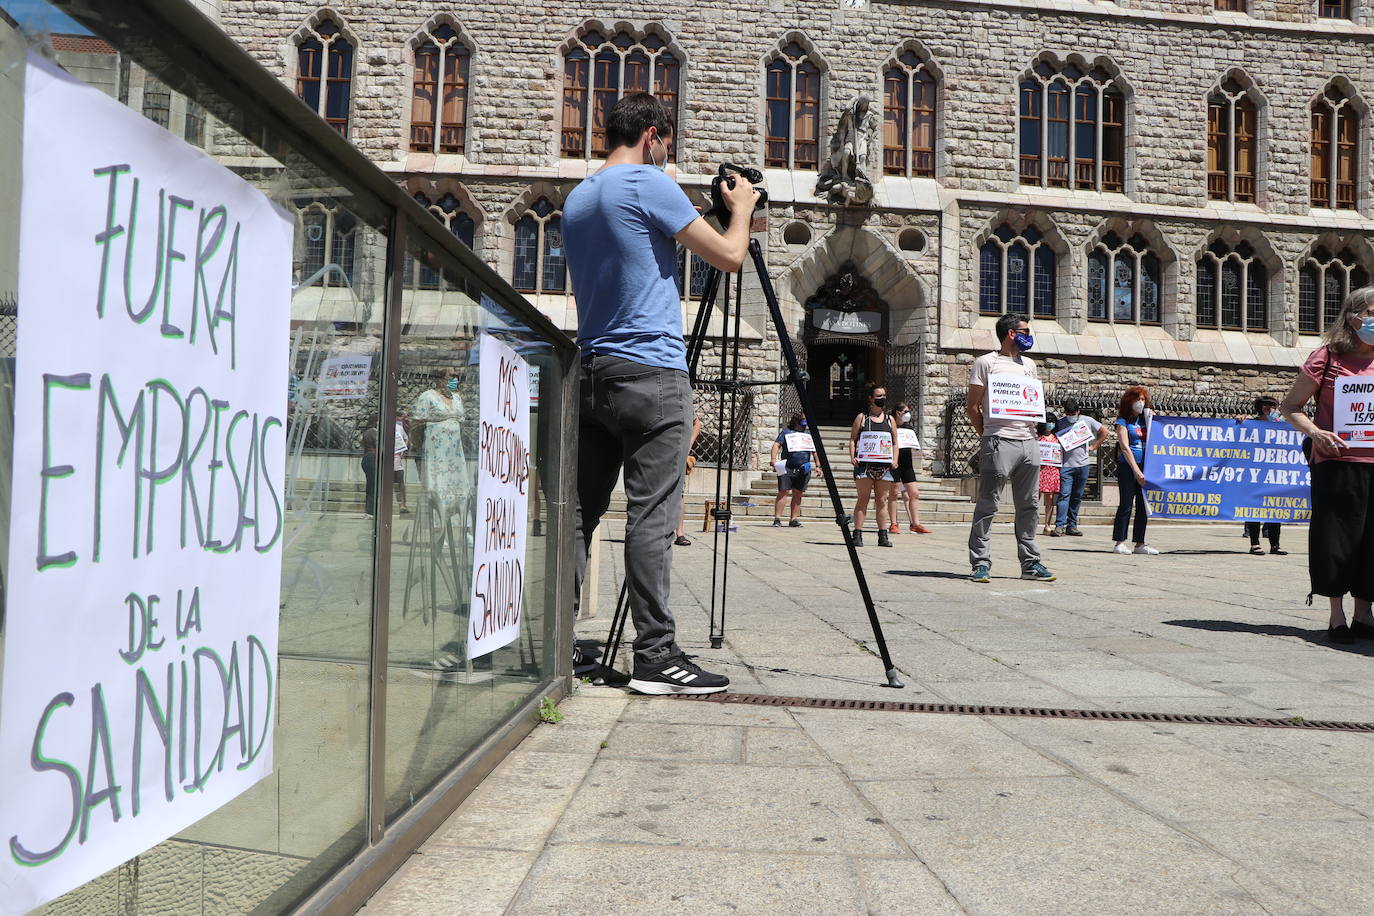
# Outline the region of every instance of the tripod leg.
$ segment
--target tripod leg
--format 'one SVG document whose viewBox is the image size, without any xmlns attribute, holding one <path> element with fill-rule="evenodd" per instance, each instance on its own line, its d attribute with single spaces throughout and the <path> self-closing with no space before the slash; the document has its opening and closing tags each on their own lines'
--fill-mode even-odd
<svg viewBox="0 0 1374 916">
<path fill-rule="evenodd" d="M 603 661 L 603 666 L 607 669 L 613 669 L 623 637 L 623 632 L 629 609 L 628 592 L 628 577 L 622 583 L 607 639 Z"/>
<path fill-rule="evenodd" d="M 904 688 L 892 661 L 850 528 L 821 437 L 819 428 L 789 336 L 785 332 L 785 322 L 757 240 L 750 240 L 749 251 L 762 287 L 791 381 L 797 394 L 816 448 L 816 453 L 836 517 L 836 523 L 840 528 L 886 674 L 888 687 Z"/>
</svg>

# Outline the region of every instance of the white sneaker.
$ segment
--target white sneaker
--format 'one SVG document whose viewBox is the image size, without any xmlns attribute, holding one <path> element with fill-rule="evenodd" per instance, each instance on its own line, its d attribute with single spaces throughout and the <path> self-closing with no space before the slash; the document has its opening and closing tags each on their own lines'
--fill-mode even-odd
<svg viewBox="0 0 1374 916">
<path fill-rule="evenodd" d="M 1151 546 L 1144 544 L 1136 546 L 1131 553 L 1139 555 L 1158 555 L 1159 551 Z"/>
<path fill-rule="evenodd" d="M 1113 547 L 1113 552 L 1123 555 L 1128 555 L 1131 553 L 1131 549 L 1127 547 L 1124 543 L 1118 543 Z"/>
</svg>

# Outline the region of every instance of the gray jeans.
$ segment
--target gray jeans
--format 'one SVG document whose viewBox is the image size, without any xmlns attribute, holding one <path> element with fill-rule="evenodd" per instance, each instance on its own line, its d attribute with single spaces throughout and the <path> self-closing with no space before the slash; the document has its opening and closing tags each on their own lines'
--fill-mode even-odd
<svg viewBox="0 0 1374 916">
<path fill-rule="evenodd" d="M 636 632 L 633 647 L 636 659 L 653 664 L 679 652 L 675 639 L 675 622 L 669 607 L 672 543 L 678 519 L 691 420 L 691 388 L 685 371 L 658 368 L 611 356 L 584 356 L 581 362 L 579 400 L 575 594 L 580 596 L 590 546 L 623 465 L 627 506 L 624 558 L 631 616 Z"/>
<path fill-rule="evenodd" d="M 980 485 L 969 541 L 969 561 L 971 566 L 991 565 L 989 538 L 991 526 L 998 509 L 1001 487 L 1010 482 L 1015 508 L 1015 529 L 1020 563 L 1023 570 L 1041 561 L 1035 538 L 1039 513 L 1038 502 L 1039 478 L 1041 463 L 1038 441 L 1033 440 L 1010 440 L 986 435 L 981 441 L 979 451 Z"/>
</svg>

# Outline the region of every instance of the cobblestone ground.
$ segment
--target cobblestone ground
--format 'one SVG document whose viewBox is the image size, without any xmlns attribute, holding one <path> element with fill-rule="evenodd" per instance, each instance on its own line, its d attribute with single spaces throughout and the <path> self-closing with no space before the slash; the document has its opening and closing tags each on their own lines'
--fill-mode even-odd
<svg viewBox="0 0 1374 916">
<path fill-rule="evenodd" d="M 1106 722 L 735 706 L 632 697 L 610 688 L 585 687 L 564 703 L 565 722 L 539 727 L 369 905 L 367 913 L 1212 913 L 1348 913 L 1374 910 L 1374 896 L 1358 864 L 1374 836 L 1373 734 L 1174 723 Z M 732 678 L 735 691 L 781 695 L 1360 721 L 1374 720 L 1374 642 L 1336 648 L 1325 644 L 1325 609 L 1306 608 L 1306 531 L 1286 530 L 1287 556 L 1250 556 L 1238 526 L 1152 526 L 1156 557 L 1113 555 L 1107 529 L 1089 527 L 1082 539 L 1041 540 L 1055 583 L 1022 582 L 1008 525 L 995 530 L 993 583 L 968 582 L 964 525 L 895 536 L 896 548 L 861 551 L 889 647 L 907 688 L 886 689 L 872 634 L 833 525 L 778 530 L 747 523 L 732 539 L 724 648 L 706 649 L 711 565 L 709 535 L 675 551 L 674 603 L 685 649 Z M 578 623 L 579 635 L 604 635 L 619 582 L 618 530 L 602 549 L 598 617 Z"/>
</svg>

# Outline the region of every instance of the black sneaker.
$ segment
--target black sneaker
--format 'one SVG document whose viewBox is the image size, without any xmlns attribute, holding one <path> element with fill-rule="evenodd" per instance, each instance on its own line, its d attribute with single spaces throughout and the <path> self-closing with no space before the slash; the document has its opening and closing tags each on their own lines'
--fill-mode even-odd
<svg viewBox="0 0 1374 916">
<path fill-rule="evenodd" d="M 707 694 L 724 691 L 729 686 L 729 678 L 707 672 L 679 653 L 653 666 L 635 659 L 633 676 L 628 685 L 630 689 L 642 694 L 655 695 L 694 694 Z"/>
<path fill-rule="evenodd" d="M 788 527 L 795 528 L 802 527 L 802 522 L 798 519 L 793 519 L 788 522 Z"/>
<path fill-rule="evenodd" d="M 782 527 L 782 522 L 781 518 L 775 517 L 772 521 L 772 527 L 777 528 Z"/>
</svg>

